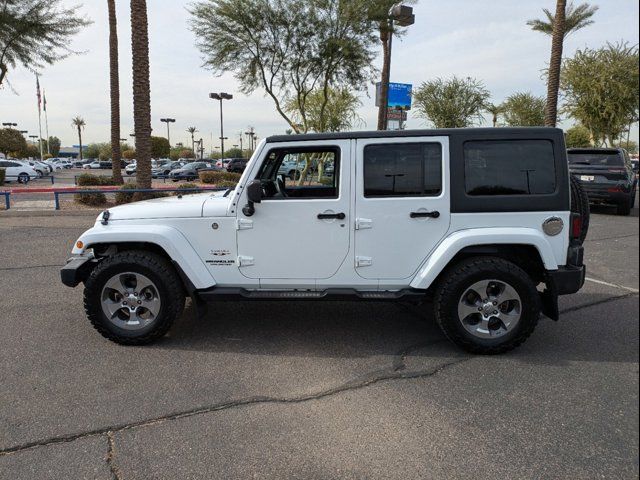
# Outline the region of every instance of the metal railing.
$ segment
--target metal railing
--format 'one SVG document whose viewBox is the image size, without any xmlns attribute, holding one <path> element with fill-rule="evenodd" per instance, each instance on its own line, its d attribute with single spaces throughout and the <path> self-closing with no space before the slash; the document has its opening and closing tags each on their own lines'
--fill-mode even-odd
<svg viewBox="0 0 640 480">
<path fill-rule="evenodd" d="M 55 178 L 53 174 L 51 173 L 52 174 L 37 176 L 29 176 L 29 180 L 26 181 L 28 182 L 18 182 L 24 185 L 28 184 L 32 181 L 40 180 L 46 178 L 50 179 L 51 185 L 55 184 Z M 13 178 L 18 180 L 23 177 L 20 175 L 7 175 L 5 172 L 5 180 L 9 178 Z"/>
</svg>

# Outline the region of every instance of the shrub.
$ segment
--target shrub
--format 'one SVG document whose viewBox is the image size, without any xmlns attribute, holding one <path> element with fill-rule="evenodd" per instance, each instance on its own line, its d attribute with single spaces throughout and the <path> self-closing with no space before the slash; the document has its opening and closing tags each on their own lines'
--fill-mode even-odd
<svg viewBox="0 0 640 480">
<path fill-rule="evenodd" d="M 199 177 L 201 182 L 207 184 L 211 184 L 220 185 L 220 182 L 226 182 L 228 187 L 230 182 L 234 185 L 240 180 L 241 174 L 237 173 L 222 171 L 205 171 L 199 173 Z"/>
<path fill-rule="evenodd" d="M 74 194 L 74 201 L 85 205 L 94 206 L 103 206 L 107 201 L 106 197 L 104 193 L 79 193 Z"/>
<path fill-rule="evenodd" d="M 132 192 L 116 192 L 115 197 L 115 204 L 119 205 L 132 202 L 133 201 L 134 193 Z M 123 190 L 131 190 L 136 189 L 136 183 L 126 183 L 120 187 Z"/>
<path fill-rule="evenodd" d="M 47 160 L 53 158 L 53 155 L 48 153 L 43 155 L 43 160 Z"/>
<path fill-rule="evenodd" d="M 190 183 L 184 183 L 177 187 L 177 189 L 181 191 L 179 191 L 174 192 L 173 194 L 176 195 L 183 195 L 197 193 L 199 193 L 203 190 L 200 190 L 196 184 Z M 183 190 L 190 190 L 192 189 L 196 189 L 198 190 L 190 191 L 182 191 Z"/>
<path fill-rule="evenodd" d="M 0 186 L 4 185 L 4 183 L 6 171 L 4 168 L 0 168 Z"/>
<path fill-rule="evenodd" d="M 100 176 L 92 174 L 87 173 L 83 173 L 77 177 L 77 181 L 76 182 L 78 186 L 110 186 L 115 185 L 113 178 L 109 176 Z"/>
</svg>

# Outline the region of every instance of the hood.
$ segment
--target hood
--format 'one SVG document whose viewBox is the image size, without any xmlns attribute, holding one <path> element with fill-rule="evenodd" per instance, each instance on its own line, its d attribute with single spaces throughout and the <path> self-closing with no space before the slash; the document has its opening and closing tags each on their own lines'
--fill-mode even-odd
<svg viewBox="0 0 640 480">
<path fill-rule="evenodd" d="M 229 201 L 228 197 L 223 197 L 224 191 L 212 193 L 188 194 L 181 197 L 173 196 L 137 202 L 108 209 L 110 214 L 109 221 L 141 219 L 170 218 L 186 218 L 201 217 L 203 210 L 203 204 L 212 202 L 218 204 L 215 210 L 221 212 L 217 215 L 226 215 L 227 206 Z M 102 213 L 98 216 L 98 220 L 102 220 Z"/>
</svg>

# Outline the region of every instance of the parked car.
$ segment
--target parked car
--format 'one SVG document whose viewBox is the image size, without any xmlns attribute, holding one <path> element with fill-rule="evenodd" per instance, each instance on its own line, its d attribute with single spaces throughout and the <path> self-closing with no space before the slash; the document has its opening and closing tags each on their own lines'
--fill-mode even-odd
<svg viewBox="0 0 640 480">
<path fill-rule="evenodd" d="M 415 130 L 274 136 L 260 141 L 243 178 L 231 192 L 206 193 L 158 199 L 111 208 L 98 217 L 95 226 L 82 234 L 74 244 L 70 261 L 60 272 L 64 285 L 75 286 L 84 281 L 84 303 L 90 323 L 106 338 L 124 344 L 145 344 L 161 338 L 182 313 L 187 295 L 192 297 L 195 308 L 222 300 L 316 300 L 331 299 L 415 301 L 423 309 L 431 308 L 446 337 L 462 348 L 475 353 L 491 354 L 509 351 L 524 342 L 533 331 L 542 313 L 558 321 L 558 296 L 578 292 L 586 279 L 581 237 L 583 217 L 571 211 L 571 186 L 563 130 L 548 128 L 489 128 L 481 129 Z M 335 174 L 326 184 L 301 186 L 277 174 L 288 155 L 304 154 L 333 159 Z M 291 245 L 314 245 L 312 250 L 295 248 Z"/>
<path fill-rule="evenodd" d="M 16 160 L 4 160 L 0 159 L 0 168 L 5 169 L 5 182 L 16 182 L 26 184 L 31 180 L 38 178 L 38 173 L 27 163 L 22 163 Z"/>
<path fill-rule="evenodd" d="M 617 206 L 617 215 L 629 215 L 635 202 L 637 185 L 638 181 L 634 172 L 632 163 L 626 150 L 619 148 L 594 148 L 582 149 L 574 148 L 568 150 L 568 155 L 570 170 L 582 183 L 591 204 L 607 204 Z"/>
<path fill-rule="evenodd" d="M 113 164 L 111 159 L 107 160 L 101 160 L 99 161 L 100 169 L 111 169 L 113 168 Z"/>
<path fill-rule="evenodd" d="M 30 160 L 22 160 L 17 162 L 30 166 L 36 172 L 38 177 L 47 176 L 52 171 L 48 165 L 41 162 Z"/>
<path fill-rule="evenodd" d="M 198 178 L 198 172 L 203 169 L 211 168 L 211 164 L 206 163 L 197 161 L 198 162 L 192 162 L 170 172 L 169 177 L 175 182 L 182 180 L 194 180 Z"/>
<path fill-rule="evenodd" d="M 235 158 L 230 160 L 225 169 L 229 172 L 237 173 L 241 173 L 245 170 L 248 160 L 244 158 Z"/>
<path fill-rule="evenodd" d="M 217 159 L 214 165 L 219 168 L 222 169 L 226 169 L 227 165 L 230 163 L 231 159 L 225 159 Z"/>
<path fill-rule="evenodd" d="M 278 171 L 278 175 L 283 175 L 287 177 L 292 180 L 296 180 L 300 178 L 301 175 L 304 170 L 306 163 L 304 162 L 298 161 L 295 159 L 288 158 L 283 160 L 279 167 Z"/>
<path fill-rule="evenodd" d="M 153 168 L 152 169 L 152 178 L 156 178 L 165 177 L 169 175 L 172 171 L 182 167 L 187 164 L 179 161 L 171 161 L 164 163 Z"/>
<path fill-rule="evenodd" d="M 100 169 L 101 167 L 100 163 L 98 160 L 94 160 L 93 162 L 85 164 L 82 167 L 82 169 Z"/>
</svg>

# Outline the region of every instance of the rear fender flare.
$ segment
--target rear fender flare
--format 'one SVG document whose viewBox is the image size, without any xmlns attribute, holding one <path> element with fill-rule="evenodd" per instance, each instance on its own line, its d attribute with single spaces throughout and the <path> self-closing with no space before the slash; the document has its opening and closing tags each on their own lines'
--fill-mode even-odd
<svg viewBox="0 0 640 480">
<path fill-rule="evenodd" d="M 467 247 L 497 244 L 508 244 L 534 246 L 539 253 L 546 270 L 558 270 L 558 265 L 551 246 L 542 232 L 529 228 L 500 228 L 487 228 L 463 230 L 455 232 L 446 237 L 436 248 L 420 268 L 410 284 L 411 288 L 424 289 L 429 288 L 438 275 L 446 268 L 459 251 Z"/>
</svg>

